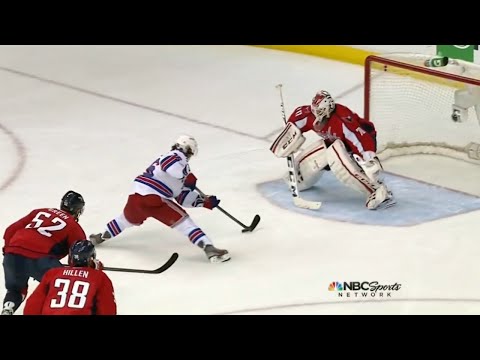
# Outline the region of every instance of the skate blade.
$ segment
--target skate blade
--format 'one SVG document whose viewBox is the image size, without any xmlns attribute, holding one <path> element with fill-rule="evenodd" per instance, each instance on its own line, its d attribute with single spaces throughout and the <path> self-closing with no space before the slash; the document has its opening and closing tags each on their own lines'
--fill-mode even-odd
<svg viewBox="0 0 480 360">
<path fill-rule="evenodd" d="M 379 205 L 375 210 L 383 210 L 391 207 L 397 204 L 396 200 L 393 198 L 389 198 L 391 199 L 386 200 Z"/>
<path fill-rule="evenodd" d="M 229 261 L 230 259 L 231 258 L 229 254 L 223 254 L 225 255 L 217 256 L 213 256 L 209 258 L 210 262 L 213 263 L 219 263 Z"/>
</svg>

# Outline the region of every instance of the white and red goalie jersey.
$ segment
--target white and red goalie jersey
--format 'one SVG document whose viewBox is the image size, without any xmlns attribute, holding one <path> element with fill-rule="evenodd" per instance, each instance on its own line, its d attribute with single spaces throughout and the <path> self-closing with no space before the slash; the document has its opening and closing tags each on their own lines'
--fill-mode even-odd
<svg viewBox="0 0 480 360">
<path fill-rule="evenodd" d="M 296 108 L 287 121 L 292 123 L 304 133 L 311 130 L 315 132 L 324 139 L 327 146 L 333 143 L 336 139 L 340 139 L 345 145 L 347 150 L 362 157 L 365 160 L 369 158 L 372 153 L 376 153 L 376 130 L 373 123 L 362 118 L 357 114 L 345 106 L 337 103 L 334 110 L 331 114 L 325 125 L 320 129 L 314 125 L 318 123 L 312 111 L 310 105 L 301 106 Z"/>
<path fill-rule="evenodd" d="M 330 170 L 339 181 L 351 188 L 367 195 L 366 204 L 367 208 L 372 210 L 393 205 L 394 201 L 392 192 L 388 190 L 381 176 L 383 168 L 377 156 L 376 131 L 374 124 L 364 119 L 344 105 L 337 104 L 327 91 L 322 90 L 317 92 L 310 105 L 297 107 L 290 116 L 283 131 L 276 138 L 269 149 L 279 158 L 288 157 L 300 151 L 295 157 L 293 169 L 289 169 L 288 180 L 289 186 L 293 186 L 290 174 L 293 170 L 298 172 L 295 181 L 299 191 L 307 190 L 317 183 L 324 171 Z M 319 135 L 318 139 L 302 150 L 301 146 L 307 141 L 303 133 L 313 131 Z"/>
</svg>

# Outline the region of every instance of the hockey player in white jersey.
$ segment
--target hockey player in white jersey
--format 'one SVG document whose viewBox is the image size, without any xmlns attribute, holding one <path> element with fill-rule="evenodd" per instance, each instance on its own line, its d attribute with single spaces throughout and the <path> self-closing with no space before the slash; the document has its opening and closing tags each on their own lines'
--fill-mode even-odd
<svg viewBox="0 0 480 360">
<path fill-rule="evenodd" d="M 194 174 L 190 171 L 189 160 L 198 153 L 198 143 L 192 136 L 182 135 L 177 140 L 169 152 L 161 156 L 150 165 L 142 175 L 137 176 L 134 180 L 132 189 L 122 214 L 109 222 L 101 233 L 90 235 L 90 239 L 96 246 L 107 240 L 117 236 L 126 229 L 135 226 L 141 226 L 146 219 L 151 217 L 176 230 L 188 237 L 191 243 L 203 249 L 208 259 L 215 263 L 227 261 L 230 257 L 228 251 L 216 248 L 209 237 L 197 226 L 182 207 L 203 207 L 211 210 L 219 205 L 220 200 L 213 196 L 202 196 L 195 189 L 197 179 Z"/>
</svg>

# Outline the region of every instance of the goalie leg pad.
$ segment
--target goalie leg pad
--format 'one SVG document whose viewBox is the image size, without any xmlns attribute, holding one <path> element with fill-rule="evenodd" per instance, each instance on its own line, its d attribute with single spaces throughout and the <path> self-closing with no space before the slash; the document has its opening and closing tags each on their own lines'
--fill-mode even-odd
<svg viewBox="0 0 480 360">
<path fill-rule="evenodd" d="M 339 181 L 351 188 L 364 194 L 369 196 L 379 188 L 379 184 L 373 183 L 363 172 L 361 168 L 355 160 L 350 156 L 341 140 L 336 140 L 327 150 L 327 159 L 331 170 Z"/>
<path fill-rule="evenodd" d="M 383 181 L 382 176 L 383 168 L 378 158 L 374 158 L 374 159 L 367 161 L 362 167 L 365 173 L 370 180 L 375 183 L 377 182 L 381 182 Z"/>
<path fill-rule="evenodd" d="M 278 136 L 275 140 L 270 147 L 270 151 L 276 156 L 280 158 L 284 158 L 289 156 L 294 153 L 302 146 L 306 139 L 301 132 L 299 128 L 292 123 L 287 123 L 284 129 Z"/>
<path fill-rule="evenodd" d="M 327 154 L 326 156 L 327 148 L 323 139 L 319 139 L 311 144 L 297 156 L 295 160 L 298 171 L 297 175 L 298 185 L 298 190 L 303 191 L 308 189 L 315 185 L 319 180 L 324 172 L 324 168 L 328 165 Z M 289 175 L 288 171 L 284 176 L 285 183 L 289 184 Z"/>
<path fill-rule="evenodd" d="M 383 178 L 382 174 L 383 170 L 383 166 L 377 156 L 367 161 L 365 161 L 359 156 L 354 153 L 353 157 L 360 166 L 367 177 L 374 183 L 383 182 Z"/>
</svg>

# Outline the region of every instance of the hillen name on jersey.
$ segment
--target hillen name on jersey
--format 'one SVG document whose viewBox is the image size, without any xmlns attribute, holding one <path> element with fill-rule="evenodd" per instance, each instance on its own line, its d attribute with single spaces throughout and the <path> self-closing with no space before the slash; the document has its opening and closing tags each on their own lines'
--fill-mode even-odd
<svg viewBox="0 0 480 360">
<path fill-rule="evenodd" d="M 66 269 L 63 271 L 63 275 L 68 276 L 75 276 L 79 277 L 88 278 L 89 274 L 89 272 L 84 270 L 68 269 Z"/>
</svg>

